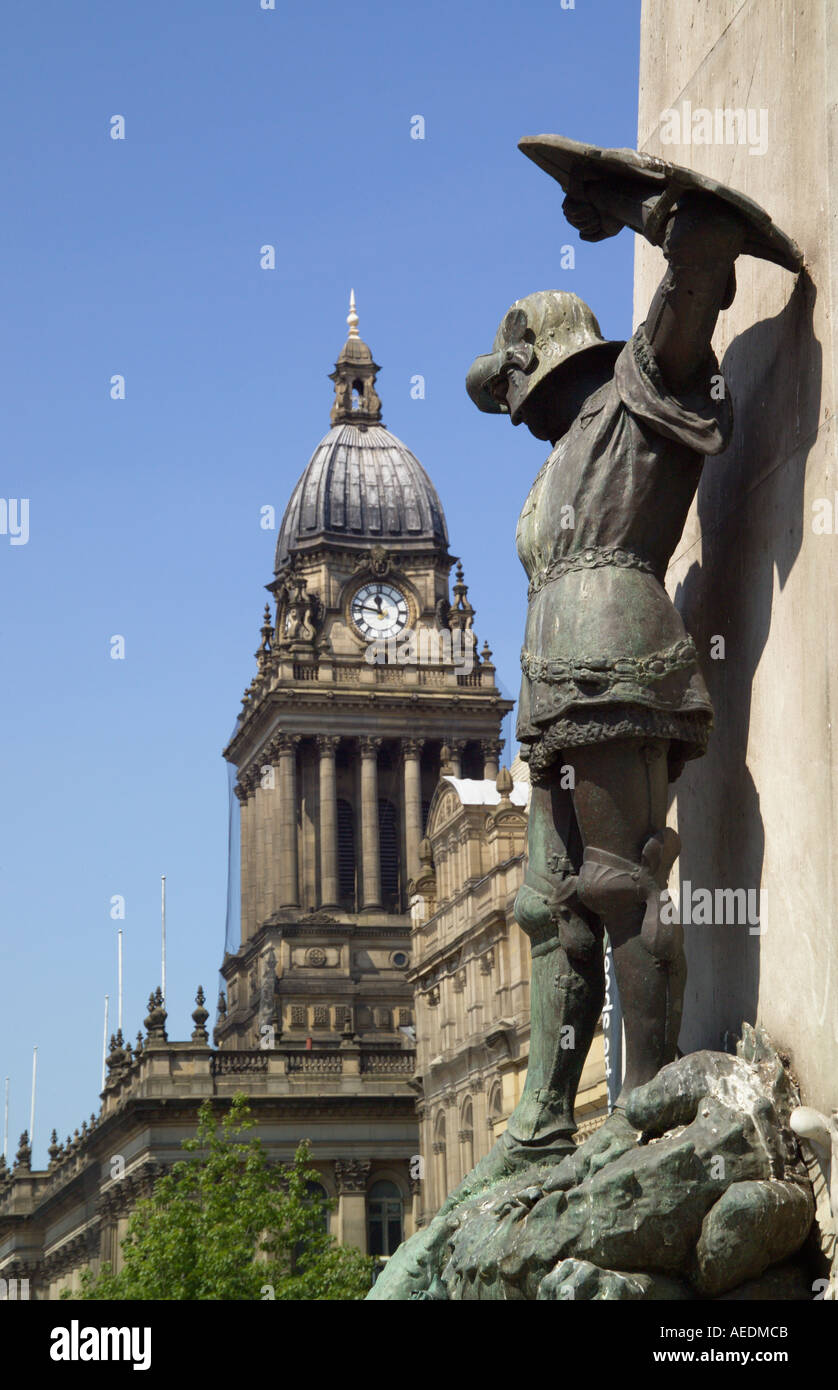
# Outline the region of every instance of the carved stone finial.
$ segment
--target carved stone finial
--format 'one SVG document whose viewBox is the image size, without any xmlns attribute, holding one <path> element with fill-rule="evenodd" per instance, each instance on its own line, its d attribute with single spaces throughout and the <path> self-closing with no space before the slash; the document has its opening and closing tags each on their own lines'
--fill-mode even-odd
<svg viewBox="0 0 838 1390">
<path fill-rule="evenodd" d="M 464 573 L 462 563 L 458 560 L 456 564 L 456 581 L 452 587 L 453 602 L 448 610 L 447 623 L 449 628 L 453 631 L 460 631 L 470 633 L 473 645 L 476 641 L 473 632 L 473 626 L 475 611 L 468 599 L 468 586 L 464 581 Z"/>
<path fill-rule="evenodd" d="M 51 1132 L 51 1141 L 48 1148 L 49 1162 L 49 1167 L 52 1168 L 56 1163 L 61 1150 L 58 1141 L 56 1128 L 53 1128 Z"/>
<path fill-rule="evenodd" d="M 18 1150 L 16 1155 L 14 1167 L 25 1172 L 31 1170 L 31 1160 L 32 1156 L 31 1147 L 28 1130 L 24 1130 L 20 1137 Z"/>
<path fill-rule="evenodd" d="M 418 855 L 420 863 L 424 866 L 432 866 L 432 847 L 429 837 L 423 837 L 419 844 Z"/>
<path fill-rule="evenodd" d="M 168 1015 L 163 1004 L 162 990 L 159 985 L 156 990 L 150 995 L 148 1015 L 144 1021 L 147 1034 L 147 1045 L 152 1042 L 167 1042 L 167 1035 L 165 1029 L 165 1023 Z"/>
<path fill-rule="evenodd" d="M 192 1041 L 196 1043 L 208 1044 L 208 1034 L 205 1024 L 209 1015 L 205 1005 L 205 997 L 203 988 L 199 985 L 196 995 L 196 1007 L 191 1016 L 195 1025 L 192 1035 Z"/>
<path fill-rule="evenodd" d="M 514 785 L 510 770 L 506 767 L 501 767 L 498 774 L 495 785 L 497 790 L 500 794 L 502 801 L 509 801 Z"/>
<path fill-rule="evenodd" d="M 350 290 L 350 311 L 347 317 L 348 333 L 348 339 L 359 338 L 358 329 L 359 318 L 356 310 L 356 305 L 354 289 Z"/>
<path fill-rule="evenodd" d="M 129 1061 L 129 1055 L 125 1052 L 122 1032 L 120 1028 L 116 1034 L 111 1036 L 109 1051 L 106 1064 L 108 1075 L 106 1084 L 109 1086 L 123 1070 Z"/>
</svg>

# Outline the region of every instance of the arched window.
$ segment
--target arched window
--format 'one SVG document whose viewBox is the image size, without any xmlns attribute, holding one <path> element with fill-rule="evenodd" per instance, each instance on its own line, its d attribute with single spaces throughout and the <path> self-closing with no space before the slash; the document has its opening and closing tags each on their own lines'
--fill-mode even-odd
<svg viewBox="0 0 838 1390">
<path fill-rule="evenodd" d="M 397 809 L 391 801 L 381 799 L 378 804 L 381 881 L 382 899 L 385 907 L 391 910 L 398 910 L 400 905 L 399 848 L 399 830 Z"/>
<path fill-rule="evenodd" d="M 344 799 L 337 799 L 338 859 L 339 893 L 341 904 L 354 911 L 356 904 L 356 877 L 354 815 L 351 804 Z"/>
<path fill-rule="evenodd" d="M 367 1198 L 368 1236 L 368 1254 L 375 1256 L 389 1256 L 395 1253 L 403 1238 L 403 1198 L 394 1182 L 381 1180 L 372 1185 Z"/>
<path fill-rule="evenodd" d="M 488 1108 L 488 1118 L 489 1128 L 493 1129 L 496 1122 L 500 1120 L 502 1116 L 502 1096 L 500 1084 L 496 1082 L 493 1086 L 490 1092 Z"/>
</svg>

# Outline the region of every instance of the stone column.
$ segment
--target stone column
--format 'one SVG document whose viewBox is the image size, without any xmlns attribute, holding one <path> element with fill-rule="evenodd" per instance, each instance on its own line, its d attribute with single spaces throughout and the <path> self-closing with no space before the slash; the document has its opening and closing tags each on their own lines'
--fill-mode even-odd
<svg viewBox="0 0 838 1390">
<path fill-rule="evenodd" d="M 485 780 L 496 781 L 499 770 L 499 762 L 503 744 L 503 740 L 483 740 L 481 744 L 484 760 L 483 776 Z"/>
<path fill-rule="evenodd" d="M 239 844 L 240 848 L 240 932 L 242 945 L 248 939 L 250 932 L 250 884 L 248 859 L 249 851 L 249 810 L 248 792 L 244 782 L 238 781 L 235 787 L 235 792 L 240 808 Z"/>
<path fill-rule="evenodd" d="M 251 937 L 258 928 L 260 922 L 262 890 L 262 880 L 264 861 L 262 827 L 262 793 L 260 789 L 260 771 L 261 763 L 255 763 L 251 769 L 249 793 L 248 832 L 250 853 L 249 864 L 250 891 L 249 896 L 250 924 L 250 933 Z"/>
<path fill-rule="evenodd" d="M 299 886 L 296 769 L 296 748 L 300 737 L 296 735 L 280 734 L 276 740 L 279 770 L 279 802 L 280 850 L 279 907 L 299 907 Z"/>
<path fill-rule="evenodd" d="M 320 906 L 336 907 L 339 902 L 338 848 L 335 757 L 339 736 L 321 735 L 317 737 L 319 755 L 319 822 L 320 844 Z"/>
<path fill-rule="evenodd" d="M 362 895 L 362 907 L 381 907 L 380 846 L 379 841 L 377 755 L 381 738 L 363 737 L 359 740 L 361 760 L 361 837 L 363 876 Z"/>
<path fill-rule="evenodd" d="M 420 757 L 424 739 L 404 739 L 402 743 L 404 774 L 404 809 L 405 843 L 407 878 L 415 877 L 419 868 L 418 852 L 422 836 L 421 772 Z"/>
<path fill-rule="evenodd" d="M 279 750 L 276 738 L 269 745 L 264 762 L 269 762 L 273 770 L 272 785 L 266 801 L 267 824 L 266 829 L 267 885 L 267 917 L 276 911 L 281 901 L 281 876 L 282 834 L 278 760 Z"/>
<path fill-rule="evenodd" d="M 339 1196 L 337 1213 L 338 1225 L 337 1240 L 344 1245 L 352 1245 L 366 1253 L 367 1249 L 366 1191 L 371 1165 L 371 1160 L 350 1158 L 335 1160 L 335 1178 Z"/>
<path fill-rule="evenodd" d="M 266 749 L 260 756 L 257 789 L 257 797 L 259 828 L 259 848 L 260 872 L 258 900 L 259 904 L 258 921 L 261 925 L 276 907 L 274 884 L 274 870 L 272 850 L 272 823 L 275 818 L 275 790 L 276 776 L 270 749 Z"/>
<path fill-rule="evenodd" d="M 448 745 L 450 755 L 449 760 L 451 768 L 451 774 L 458 779 L 462 777 L 462 756 L 465 746 L 465 740 L 461 739 L 457 740 L 451 740 Z"/>
</svg>

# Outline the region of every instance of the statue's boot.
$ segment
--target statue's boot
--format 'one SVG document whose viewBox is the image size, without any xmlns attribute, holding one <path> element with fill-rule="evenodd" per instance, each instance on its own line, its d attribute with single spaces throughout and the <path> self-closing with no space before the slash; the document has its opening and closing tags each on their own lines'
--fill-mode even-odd
<svg viewBox="0 0 838 1390">
<path fill-rule="evenodd" d="M 575 1152 L 574 1103 L 582 1071 L 601 1013 L 604 996 L 604 971 L 601 940 L 596 919 L 588 914 L 576 897 L 576 877 L 568 875 L 557 885 L 529 870 L 515 902 L 515 917 L 532 942 L 530 994 L 531 1028 L 527 1074 L 523 1092 L 498 1142 L 447 1199 L 439 1215 L 445 1214 L 471 1193 L 531 1166 L 559 1163 L 565 1155 Z"/>
<path fill-rule="evenodd" d="M 600 916 L 609 934 L 622 1007 L 626 1040 L 625 1075 L 617 1106 L 622 1109 L 629 1091 L 653 1078 L 662 1067 L 675 1059 L 681 1020 L 686 972 L 682 929 L 665 888 L 669 873 L 680 848 L 680 838 L 669 827 L 651 836 L 643 848 L 639 864 L 592 846 L 586 847 L 577 890 L 581 901 Z"/>
</svg>

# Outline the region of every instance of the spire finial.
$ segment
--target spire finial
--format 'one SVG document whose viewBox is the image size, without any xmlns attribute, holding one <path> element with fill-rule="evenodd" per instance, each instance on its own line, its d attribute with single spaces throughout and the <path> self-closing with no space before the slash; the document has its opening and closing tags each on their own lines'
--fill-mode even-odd
<svg viewBox="0 0 838 1390">
<path fill-rule="evenodd" d="M 354 289 L 350 290 L 350 311 L 347 317 L 347 323 L 349 327 L 348 339 L 357 338 L 359 337 L 358 330 L 359 317 L 356 311 L 356 305 Z"/>
</svg>

